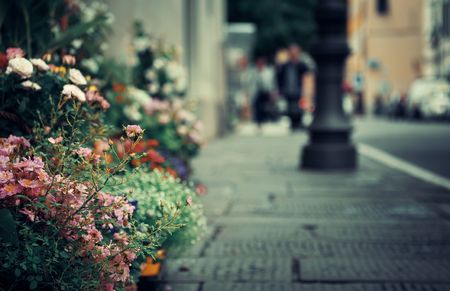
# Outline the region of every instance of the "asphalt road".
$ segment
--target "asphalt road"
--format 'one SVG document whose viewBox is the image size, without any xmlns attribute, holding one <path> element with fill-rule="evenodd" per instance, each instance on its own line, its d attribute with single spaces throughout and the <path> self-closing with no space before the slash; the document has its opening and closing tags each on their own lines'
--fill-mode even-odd
<svg viewBox="0 0 450 291">
<path fill-rule="evenodd" d="M 354 120 L 354 141 L 361 142 L 384 151 L 390 154 L 442 176 L 450 178 L 450 122 L 397 121 L 384 119 L 363 119 L 359 118 Z"/>
</svg>

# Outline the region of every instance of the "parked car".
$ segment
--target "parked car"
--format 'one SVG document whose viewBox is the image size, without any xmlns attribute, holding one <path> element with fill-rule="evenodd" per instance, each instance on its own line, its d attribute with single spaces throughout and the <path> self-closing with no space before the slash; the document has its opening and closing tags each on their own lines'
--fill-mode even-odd
<svg viewBox="0 0 450 291">
<path fill-rule="evenodd" d="M 406 102 L 406 116 L 418 119 L 423 118 L 427 119 L 442 118 L 446 118 L 450 117 L 450 85 L 446 80 L 430 79 L 416 79 L 410 88 Z"/>
</svg>

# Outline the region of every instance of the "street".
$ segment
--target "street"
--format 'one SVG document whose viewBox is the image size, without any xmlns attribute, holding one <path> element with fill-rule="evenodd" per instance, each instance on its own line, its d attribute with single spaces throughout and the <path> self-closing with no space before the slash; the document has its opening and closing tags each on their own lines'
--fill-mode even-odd
<svg viewBox="0 0 450 291">
<path fill-rule="evenodd" d="M 360 155 L 358 170 L 321 172 L 314 170 L 297 170 L 300 147 L 308 141 L 305 133 L 290 133 L 287 127 L 281 123 L 266 125 L 261 132 L 250 126 L 243 127 L 238 133 L 210 143 L 194 164 L 195 174 L 208 188 L 208 194 L 200 198 L 209 221 L 208 234 L 190 250 L 172 251 L 164 264 L 162 278 L 163 290 L 241 291 L 254 290 L 268 291 L 283 290 L 329 291 L 348 290 L 450 290 L 449 225 L 450 196 L 447 190 Z M 393 123 L 391 128 L 386 128 L 388 123 L 380 121 L 357 121 L 357 140 L 376 145 L 370 141 L 388 136 L 390 140 L 407 128 L 413 129 L 414 125 Z M 420 132 L 411 131 L 410 141 L 420 137 Z M 417 145 L 407 150 L 418 150 Z M 427 147 L 420 149 L 426 154 Z"/>
<path fill-rule="evenodd" d="M 450 179 L 450 124 L 445 122 L 430 122 L 396 121 L 384 119 L 363 119 L 359 118 L 354 120 L 354 141 L 360 143 L 364 143 L 407 161 L 415 165 L 426 169 L 434 173 Z"/>
</svg>

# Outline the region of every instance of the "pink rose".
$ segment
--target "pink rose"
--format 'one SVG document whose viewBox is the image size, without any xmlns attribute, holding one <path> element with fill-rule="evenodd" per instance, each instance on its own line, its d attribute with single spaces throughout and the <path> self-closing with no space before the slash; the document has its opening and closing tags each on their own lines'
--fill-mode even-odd
<svg viewBox="0 0 450 291">
<path fill-rule="evenodd" d="M 9 60 L 19 57 L 23 57 L 25 55 L 24 51 L 20 48 L 8 48 L 6 51 L 8 61 Z"/>
</svg>

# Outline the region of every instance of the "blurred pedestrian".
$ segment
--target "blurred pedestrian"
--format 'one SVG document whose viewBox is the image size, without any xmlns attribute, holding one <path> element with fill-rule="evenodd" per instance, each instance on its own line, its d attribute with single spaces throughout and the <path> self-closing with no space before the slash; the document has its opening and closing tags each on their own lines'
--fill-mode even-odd
<svg viewBox="0 0 450 291">
<path fill-rule="evenodd" d="M 287 114 L 290 119 L 291 125 L 291 129 L 294 130 L 301 128 L 302 124 L 302 119 L 304 111 L 300 106 L 301 105 L 309 104 L 310 102 L 302 98 L 304 93 L 303 90 L 305 86 L 305 81 L 311 71 L 307 64 L 301 59 L 302 51 L 300 46 L 296 44 L 291 44 L 288 49 L 289 59 L 286 63 L 280 66 L 277 72 L 277 83 L 279 92 L 287 100 Z"/>
<path fill-rule="evenodd" d="M 273 68 L 267 65 L 267 61 L 265 57 L 258 57 L 255 62 L 256 66 L 252 80 L 254 85 L 253 112 L 254 118 L 259 127 L 265 122 L 274 119 L 276 114 L 276 109 L 274 97 L 275 86 L 274 79 L 274 73 Z"/>
</svg>

